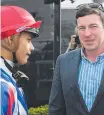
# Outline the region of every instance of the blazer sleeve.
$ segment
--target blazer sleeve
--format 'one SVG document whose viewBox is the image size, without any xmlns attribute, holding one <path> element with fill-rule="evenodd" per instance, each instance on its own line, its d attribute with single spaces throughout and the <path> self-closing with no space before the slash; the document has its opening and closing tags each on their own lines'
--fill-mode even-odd
<svg viewBox="0 0 104 115">
<path fill-rule="evenodd" d="M 56 64 L 54 73 L 52 85 L 51 90 L 49 101 L 49 115 L 66 115 L 65 104 L 63 94 L 61 81 L 60 70 L 60 56 L 59 56 L 56 62 Z"/>
</svg>

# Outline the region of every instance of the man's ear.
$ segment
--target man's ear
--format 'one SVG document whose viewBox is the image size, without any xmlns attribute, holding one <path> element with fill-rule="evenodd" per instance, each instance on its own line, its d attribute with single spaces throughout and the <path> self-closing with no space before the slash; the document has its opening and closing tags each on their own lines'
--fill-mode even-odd
<svg viewBox="0 0 104 115">
<path fill-rule="evenodd" d="M 8 44 L 10 44 L 11 45 L 13 41 L 13 36 L 10 36 L 6 39 L 8 39 Z"/>
<path fill-rule="evenodd" d="M 15 45 L 14 40 L 14 36 L 9 36 L 6 40 L 6 45 L 8 45 L 8 46 L 9 51 L 13 51 L 11 52 L 15 51 Z"/>
<path fill-rule="evenodd" d="M 10 37 L 6 38 L 3 40 L 1 40 L 1 47 L 11 52 L 12 50 L 11 43 L 10 42 L 10 38 L 8 38 Z"/>
</svg>

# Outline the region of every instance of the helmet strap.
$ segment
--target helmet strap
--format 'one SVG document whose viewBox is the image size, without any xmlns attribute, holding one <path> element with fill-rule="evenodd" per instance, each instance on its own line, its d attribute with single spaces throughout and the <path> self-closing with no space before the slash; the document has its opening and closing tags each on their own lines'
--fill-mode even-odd
<svg viewBox="0 0 104 115">
<path fill-rule="evenodd" d="M 16 53 L 14 52 L 12 52 L 13 56 L 13 61 L 14 63 L 18 63 L 16 56 Z"/>
</svg>

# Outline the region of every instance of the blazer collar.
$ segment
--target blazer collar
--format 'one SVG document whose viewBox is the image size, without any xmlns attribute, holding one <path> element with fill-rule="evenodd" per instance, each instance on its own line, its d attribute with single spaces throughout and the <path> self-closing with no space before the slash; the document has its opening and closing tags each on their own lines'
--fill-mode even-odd
<svg viewBox="0 0 104 115">
<path fill-rule="evenodd" d="M 83 108 L 87 113 L 88 111 L 87 107 L 84 101 L 81 93 L 79 88 L 78 81 L 79 72 L 79 68 L 81 61 L 81 57 L 82 59 L 81 54 L 81 49 L 78 49 L 72 52 L 74 53 L 71 55 L 71 58 L 69 62 L 70 62 L 70 65 L 72 65 L 71 68 L 70 72 L 72 76 L 71 75 L 73 83 L 74 86 L 72 87 L 76 88 L 76 92 L 75 92 L 78 97 L 81 104 Z M 72 60 L 73 60 L 73 61 L 72 62 Z"/>
<path fill-rule="evenodd" d="M 100 99 L 102 96 L 103 94 L 104 96 L 104 70 L 103 72 L 103 77 L 102 75 L 101 83 L 99 87 L 98 92 L 93 105 L 91 110 L 95 109 L 94 108 L 100 100 Z"/>
<path fill-rule="evenodd" d="M 82 57 L 81 53 L 81 49 L 77 49 L 79 50 L 75 51 L 75 54 L 74 51 L 72 56 L 71 54 L 71 58 L 74 60 L 70 62 L 72 65 L 72 62 L 74 66 L 71 66 L 71 71 L 70 71 L 72 75 L 75 87 L 77 90 L 76 91 L 76 95 L 78 95 L 80 101 L 83 106 L 82 106 L 86 111 L 87 113 L 88 111 L 87 107 L 84 101 L 81 93 L 79 87 L 78 82 L 79 68 L 81 60 L 81 55 Z M 100 86 L 96 97 L 93 105 L 91 111 L 93 110 L 96 105 L 99 101 L 102 96 L 103 94 L 104 96 L 104 73 L 103 71 L 103 76 L 102 77 Z"/>
</svg>

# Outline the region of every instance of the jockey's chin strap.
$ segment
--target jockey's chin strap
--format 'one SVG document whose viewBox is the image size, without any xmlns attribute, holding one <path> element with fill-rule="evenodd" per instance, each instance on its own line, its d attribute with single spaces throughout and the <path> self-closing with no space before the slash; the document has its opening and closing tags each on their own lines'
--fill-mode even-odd
<svg viewBox="0 0 104 115">
<path fill-rule="evenodd" d="M 18 63 L 17 59 L 16 58 L 16 53 L 14 52 L 12 52 L 13 57 L 13 61 L 14 63 Z"/>
<path fill-rule="evenodd" d="M 25 84 L 29 79 L 24 73 L 18 70 L 18 66 L 11 67 L 9 63 L 1 56 L 1 57 L 4 61 L 5 65 L 11 72 L 13 77 L 16 81 L 18 86 L 21 87 L 23 87 Z"/>
</svg>

